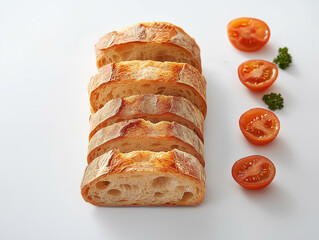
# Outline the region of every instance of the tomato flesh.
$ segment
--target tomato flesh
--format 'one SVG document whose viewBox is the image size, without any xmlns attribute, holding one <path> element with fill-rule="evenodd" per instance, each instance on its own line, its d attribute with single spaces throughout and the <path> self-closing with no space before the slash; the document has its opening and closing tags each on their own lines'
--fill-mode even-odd
<svg viewBox="0 0 319 240">
<path fill-rule="evenodd" d="M 263 60 L 248 60 L 240 65 L 238 68 L 238 75 L 240 80 L 245 86 L 251 90 L 256 91 L 262 91 L 266 89 L 272 85 L 275 81 L 277 79 L 278 73 L 278 69 L 276 65 L 270 62 Z"/>
<path fill-rule="evenodd" d="M 270 30 L 267 24 L 259 19 L 251 18 L 238 18 L 231 21 L 227 26 L 227 30 L 229 39 L 233 46 L 239 50 L 244 51 L 250 52 L 252 51 L 256 51 L 262 48 L 268 41 L 270 37 Z"/>
<path fill-rule="evenodd" d="M 250 110 L 249 110 L 242 115 L 239 120 L 239 125 L 242 132 L 246 139 L 250 142 L 256 145 L 263 145 L 267 144 L 271 142 L 275 139 L 279 132 L 280 128 L 280 124 L 279 120 L 276 115 L 272 112 L 268 110 L 260 108 L 255 108 Z"/>
<path fill-rule="evenodd" d="M 262 189 L 270 184 L 275 177 L 276 171 L 274 164 L 267 158 L 263 156 L 257 155 L 252 155 L 254 156 L 249 156 L 241 159 L 234 163 L 232 170 L 232 175 L 235 181 L 243 187 L 247 189 L 254 190 Z"/>
</svg>

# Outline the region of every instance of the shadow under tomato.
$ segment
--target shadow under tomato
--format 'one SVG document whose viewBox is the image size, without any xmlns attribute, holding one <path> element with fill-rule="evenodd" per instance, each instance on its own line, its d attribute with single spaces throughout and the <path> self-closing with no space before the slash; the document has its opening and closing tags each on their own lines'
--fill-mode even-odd
<svg viewBox="0 0 319 240">
<path fill-rule="evenodd" d="M 260 190 L 248 190 L 243 188 L 242 191 L 251 202 L 270 214 L 277 215 L 291 215 L 294 210 L 292 199 L 286 191 L 280 185 L 276 184 L 276 176 L 273 182 L 265 188 Z"/>
<path fill-rule="evenodd" d="M 244 139 L 242 140 L 248 142 L 250 151 L 251 152 L 246 155 L 261 155 L 266 157 L 270 159 L 274 164 L 276 168 L 282 166 L 287 167 L 291 167 L 294 163 L 296 154 L 294 154 L 294 151 L 287 142 L 286 139 L 281 137 L 279 133 L 276 139 L 272 142 L 266 145 L 259 146 L 251 143 Z"/>
<path fill-rule="evenodd" d="M 256 105 L 258 103 L 265 104 L 262 107 L 269 110 L 267 104 L 263 103 L 262 97 L 266 94 L 268 94 L 272 92 L 278 93 L 282 93 L 284 89 L 282 88 L 280 84 L 277 84 L 278 80 L 278 77 L 277 79 L 271 86 L 266 89 L 262 91 L 254 91 L 250 90 L 246 87 L 244 85 L 242 86 L 246 88 L 247 95 L 248 93 L 256 101 Z M 279 111 L 277 110 L 278 111 L 273 111 L 276 113 Z"/>
<path fill-rule="evenodd" d="M 270 62 L 274 61 L 273 60 L 277 55 L 278 48 L 276 48 L 273 44 L 269 43 L 268 43 L 262 48 L 254 52 L 249 52 L 239 51 L 243 57 L 245 57 L 242 62 L 253 59 L 257 59 L 265 60 Z"/>
</svg>

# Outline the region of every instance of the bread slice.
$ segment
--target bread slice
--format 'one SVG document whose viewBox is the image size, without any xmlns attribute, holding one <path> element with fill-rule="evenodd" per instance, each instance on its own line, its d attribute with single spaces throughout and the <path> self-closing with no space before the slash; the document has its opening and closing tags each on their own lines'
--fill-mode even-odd
<svg viewBox="0 0 319 240">
<path fill-rule="evenodd" d="M 100 68 L 98 74 L 91 78 L 88 88 L 91 106 L 94 112 L 103 107 L 109 100 L 116 98 L 123 98 L 134 95 L 141 94 L 159 94 L 163 95 L 184 97 L 190 101 L 202 112 L 205 118 L 207 109 L 206 102 L 206 81 L 202 75 L 193 67 L 187 64 L 168 62 L 144 61 L 127 61 L 129 62 L 112 63 Z"/>
<path fill-rule="evenodd" d="M 120 99 L 122 98 L 113 99 L 105 104 L 106 105 L 90 116 L 90 131 L 89 140 L 100 129 L 118 122 L 125 120 L 141 118 L 156 123 L 162 121 L 168 121 L 172 122 L 174 121 L 187 127 L 193 130 L 203 142 L 204 118 L 202 114 L 191 102 L 184 98 L 178 97 L 149 94 L 145 95 L 136 95 Z"/>
<path fill-rule="evenodd" d="M 147 23 L 140 23 L 130 27 L 126 28 L 119 32 L 115 31 L 109 33 L 100 38 L 96 45 L 95 44 L 97 67 L 99 68 L 109 63 L 134 60 L 145 60 L 166 61 L 187 63 L 195 67 L 201 72 L 201 66 L 200 49 L 193 38 L 184 32 L 184 30 L 170 23 L 162 22 L 151 22 Z"/>
<path fill-rule="evenodd" d="M 129 152 L 137 150 L 145 150 L 158 152 L 163 151 L 169 151 L 175 149 L 175 148 L 188 153 L 196 157 L 202 164 L 204 167 L 204 151 L 203 144 L 196 134 L 191 130 L 184 126 L 177 123 L 164 121 L 157 123 L 152 123 L 143 119 L 134 119 L 116 123 L 112 125 L 101 129 L 93 136 L 89 142 L 87 159 L 89 163 L 99 156 L 112 149 L 117 149 L 121 152 Z"/>
<path fill-rule="evenodd" d="M 205 170 L 195 157 L 187 153 L 175 149 L 168 152 L 135 151 L 127 153 L 121 153 L 117 150 L 111 150 L 100 156 L 90 163 L 87 167 L 85 171 L 81 186 L 81 193 L 85 201 L 97 206 L 179 206 L 198 205 L 203 201 L 205 194 Z"/>
</svg>

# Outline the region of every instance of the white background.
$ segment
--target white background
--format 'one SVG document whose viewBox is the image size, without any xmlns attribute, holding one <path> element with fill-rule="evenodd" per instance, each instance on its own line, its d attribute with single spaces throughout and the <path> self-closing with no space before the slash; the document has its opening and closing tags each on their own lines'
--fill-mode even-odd
<svg viewBox="0 0 319 240">
<path fill-rule="evenodd" d="M 1 160 L 0 189 L 0 239 L 106 239 L 115 240 L 139 239 L 314 239 L 318 238 L 319 211 L 318 174 L 319 165 L 318 150 L 318 125 L 319 81 L 318 77 L 319 51 L 319 1 L 278 1 L 193 1 L 123 1 L 0 1 L 0 93 L 1 125 L 0 152 Z M 84 202 L 80 194 L 80 183 L 86 164 L 89 108 L 87 86 L 90 77 L 96 73 L 94 46 L 99 37 L 108 32 L 141 22 L 154 20 L 171 22 L 181 27 L 195 39 L 201 48 L 203 73 L 207 80 L 208 111 L 205 133 L 205 150 L 207 178 L 207 195 L 200 207 L 165 208 L 161 207 L 121 208 L 98 208 Z M 238 119 L 243 112 L 254 107 L 266 107 L 260 99 L 264 93 L 256 94 L 246 89 L 237 78 L 237 66 L 248 59 L 257 58 L 271 61 L 276 56 L 278 47 L 288 47 L 293 57 L 293 64 L 286 70 L 280 70 L 276 84 L 265 92 L 281 92 L 285 100 L 285 109 L 275 111 L 281 122 L 281 129 L 277 139 L 267 146 L 257 147 L 250 144 L 243 138 L 238 126 Z M 272 184 L 266 189 L 254 192 L 243 189 L 233 181 L 230 173 L 233 163 L 240 158 L 253 154 L 261 154 L 270 158 L 277 166 L 277 174 Z M 271 38 L 265 48 L 255 53 L 244 53 L 237 50 L 227 41 L 226 26 L 230 20 L 243 16 L 256 17 L 265 21 L 271 28 Z"/>
</svg>

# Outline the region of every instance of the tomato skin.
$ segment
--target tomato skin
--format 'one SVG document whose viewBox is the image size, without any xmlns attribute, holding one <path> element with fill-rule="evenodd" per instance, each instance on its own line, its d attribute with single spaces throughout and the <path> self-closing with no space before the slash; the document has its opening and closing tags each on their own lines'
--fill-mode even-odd
<svg viewBox="0 0 319 240">
<path fill-rule="evenodd" d="M 269 143 L 273 141 L 277 136 L 279 132 L 280 128 L 280 122 L 276 115 L 272 112 L 266 109 L 260 108 L 253 108 L 244 113 L 239 119 L 239 123 L 240 129 L 247 140 L 253 144 L 258 145 L 264 145 Z"/>
<path fill-rule="evenodd" d="M 233 20 L 228 23 L 227 27 L 228 37 L 232 45 L 239 50 L 243 51 L 248 52 L 256 51 L 262 48 L 268 41 L 270 37 L 270 30 L 267 24 L 261 20 L 254 18 L 250 18 L 244 17 L 242 18 L 238 18 Z"/>
<path fill-rule="evenodd" d="M 232 175 L 235 181 L 243 187 L 250 190 L 258 190 L 264 188 L 270 184 L 274 178 L 276 174 L 276 169 L 273 163 L 267 158 L 263 156 L 259 155 L 254 155 L 245 157 L 235 162 L 232 168 Z"/>
<path fill-rule="evenodd" d="M 262 91 L 268 88 L 274 83 L 278 76 L 278 67 L 273 63 L 263 60 L 249 60 L 247 61 L 242 63 L 238 68 L 238 76 L 241 82 L 248 88 L 253 91 Z"/>
</svg>

